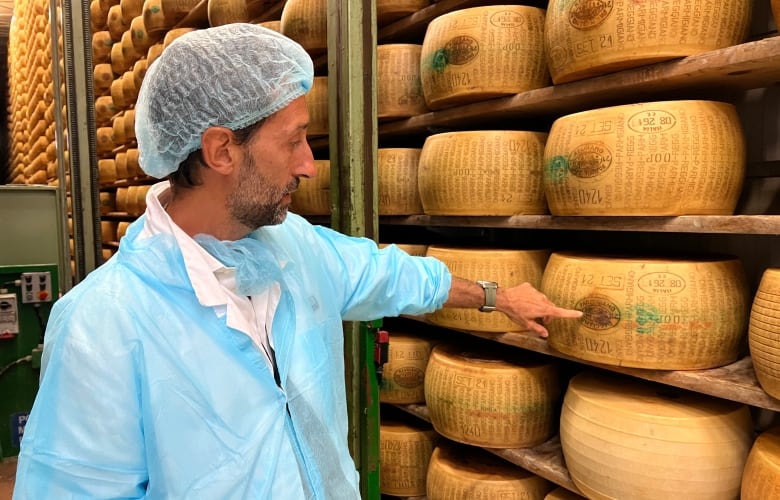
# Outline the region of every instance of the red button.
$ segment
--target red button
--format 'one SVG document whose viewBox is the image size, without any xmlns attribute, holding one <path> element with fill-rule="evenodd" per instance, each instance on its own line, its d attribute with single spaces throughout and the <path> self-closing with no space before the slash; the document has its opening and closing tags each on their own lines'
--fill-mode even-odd
<svg viewBox="0 0 780 500">
<path fill-rule="evenodd" d="M 43 290 L 39 292 L 38 291 L 38 296 L 39 300 L 45 300 L 49 297 L 49 293 L 47 291 Z"/>
</svg>

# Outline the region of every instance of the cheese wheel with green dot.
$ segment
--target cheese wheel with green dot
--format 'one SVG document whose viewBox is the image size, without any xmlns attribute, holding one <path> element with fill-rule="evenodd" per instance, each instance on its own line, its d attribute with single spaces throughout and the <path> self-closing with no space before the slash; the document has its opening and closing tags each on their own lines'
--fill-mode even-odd
<svg viewBox="0 0 780 500">
<path fill-rule="evenodd" d="M 770 395 L 776 398 L 780 398 L 780 268 L 769 268 L 764 271 L 751 307 L 748 331 L 748 341 L 754 370 L 760 386 Z"/>
<path fill-rule="evenodd" d="M 520 351 L 507 352 L 496 349 L 487 350 L 447 344 L 437 344 L 432 351 L 428 362 L 424 380 L 426 404 L 435 430 L 440 434 L 456 442 L 489 448 L 519 448 L 535 446 L 546 441 L 554 434 L 557 423 L 555 417 L 557 401 L 561 391 L 557 366 L 553 360 L 533 357 Z"/>
<path fill-rule="evenodd" d="M 107 30 L 95 32 L 92 37 L 93 64 L 107 63 L 110 59 L 111 48 L 113 44 L 113 41 L 110 34 Z"/>
<path fill-rule="evenodd" d="M 397 404 L 425 403 L 424 382 L 425 373 L 431 351 L 436 344 L 434 340 L 406 334 L 391 333 L 388 348 L 388 361 L 384 364 L 382 381 L 379 390 L 379 397 L 381 402 Z"/>
<path fill-rule="evenodd" d="M 547 86 L 549 77 L 544 56 L 543 30 L 545 11 L 539 8 L 519 5 L 493 5 L 456 10 L 435 18 L 429 23 L 422 45 L 420 74 L 423 93 L 427 106 L 433 110 L 514 94 Z"/>
<path fill-rule="evenodd" d="M 418 168 L 418 187 L 423 210 L 427 215 L 446 215 L 501 216 L 543 214 L 547 213 L 543 182 L 543 160 L 547 134 L 539 132 L 503 130 L 465 131 L 441 133 L 427 137 L 422 148 Z"/>
<path fill-rule="evenodd" d="M 625 257 L 592 255 L 569 252 L 555 252 L 550 257 L 544 272 L 540 290 L 557 306 L 583 311 L 583 317 L 572 320 L 555 320 L 546 325 L 549 332 L 548 343 L 551 348 L 575 358 L 610 365 L 667 370 L 689 370 L 713 368 L 735 362 L 747 327 L 749 296 L 743 267 L 739 259 L 732 257 L 713 257 L 693 259 L 668 259 L 657 257 Z"/>
<path fill-rule="evenodd" d="M 315 168 L 317 172 L 316 176 L 312 178 L 301 178 L 298 188 L 292 195 L 290 210 L 295 213 L 302 215 L 328 215 L 331 213 L 330 204 L 330 160 L 314 160 Z"/>
<path fill-rule="evenodd" d="M 427 500 L 543 500 L 545 494 L 550 488 L 550 483 L 544 479 L 478 448 L 443 441 L 434 449 L 428 466 L 427 487 Z"/>
<path fill-rule="evenodd" d="M 376 94 L 377 102 L 377 116 L 379 120 L 384 120 L 405 118 L 425 113 L 428 111 L 422 91 L 420 77 L 420 58 L 422 46 L 417 44 L 381 44 L 377 46 L 377 90 Z"/>
<path fill-rule="evenodd" d="M 564 398 L 560 420 L 560 438 L 563 455 L 571 479 L 587 498 L 595 500 L 618 499 L 647 500 L 666 499 L 707 500 L 738 499 L 743 469 L 753 440 L 752 423 L 749 408 L 745 405 L 618 375 L 587 371 L 574 376 L 570 382 Z"/>
<path fill-rule="evenodd" d="M 554 83 L 559 84 L 592 77 L 675 58 L 697 54 L 739 44 L 744 41 L 748 33 L 753 0 L 733 0 L 725 2 L 693 0 L 659 1 L 613 0 L 551 0 L 548 6 L 544 29 L 545 50 L 549 68 Z"/>
<path fill-rule="evenodd" d="M 729 215 L 733 213 L 742 190 L 746 160 L 746 145 L 740 121 L 734 106 L 724 102 L 693 100 L 637 103 L 585 111 L 564 116 L 554 122 L 548 136 L 544 152 L 544 188 L 549 209 L 553 215 L 572 216 L 665 216 L 688 215 Z"/>
<path fill-rule="evenodd" d="M 281 33 L 297 42 L 309 53 L 313 55 L 319 55 L 327 50 L 327 0 L 287 0 L 283 8 L 280 21 Z"/>
<path fill-rule="evenodd" d="M 549 254 L 548 250 L 524 250 L 445 247 L 440 245 L 429 245 L 426 256 L 436 258 L 446 264 L 452 274 L 470 280 L 496 281 L 500 287 L 509 288 L 527 282 L 538 289 L 542 281 L 543 271 Z M 488 313 L 473 309 L 445 307 L 427 315 L 429 321 L 439 326 L 463 330 L 493 332 L 523 331 L 524 328 L 511 320 L 504 314 L 498 311 Z"/>
<path fill-rule="evenodd" d="M 558 487 L 546 495 L 543 500 L 587 500 L 578 494 L 566 489 L 562 487 Z"/>
<path fill-rule="evenodd" d="M 427 471 L 431 455 L 439 439 L 438 435 L 427 422 L 409 423 L 382 417 L 379 434 L 380 444 L 380 490 L 382 494 L 407 497 L 425 495 Z"/>
<path fill-rule="evenodd" d="M 741 500 L 763 500 L 780 498 L 780 427 L 775 427 L 760 434 L 753 444 L 748 456 L 743 472 L 741 488 Z"/>
<path fill-rule="evenodd" d="M 403 215 L 422 214 L 423 210 L 418 189 L 418 167 L 421 149 L 417 148 L 379 148 L 377 152 L 378 178 L 378 210 L 380 215 Z"/>
</svg>

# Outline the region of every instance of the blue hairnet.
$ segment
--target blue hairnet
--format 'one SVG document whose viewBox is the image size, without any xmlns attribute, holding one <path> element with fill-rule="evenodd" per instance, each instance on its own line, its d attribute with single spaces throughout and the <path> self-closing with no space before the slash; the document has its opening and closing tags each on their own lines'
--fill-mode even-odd
<svg viewBox="0 0 780 500">
<path fill-rule="evenodd" d="M 285 107 L 295 99 L 307 93 L 313 82 L 313 64 L 311 58 L 298 43 L 274 31 L 253 24 L 236 23 L 194 31 L 175 39 L 149 68 L 143 80 L 136 104 L 135 124 L 140 166 L 150 176 L 162 178 L 177 170 L 180 163 L 192 152 L 199 149 L 202 133 L 209 127 L 220 126 L 235 130 L 251 125 Z"/>
</svg>

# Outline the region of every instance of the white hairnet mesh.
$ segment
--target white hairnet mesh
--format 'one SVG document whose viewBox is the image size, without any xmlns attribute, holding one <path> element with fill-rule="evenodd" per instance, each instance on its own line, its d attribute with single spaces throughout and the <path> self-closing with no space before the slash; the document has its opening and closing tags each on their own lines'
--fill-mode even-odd
<svg viewBox="0 0 780 500">
<path fill-rule="evenodd" d="M 191 32 L 176 39 L 149 68 L 143 80 L 136 104 L 135 124 L 140 166 L 150 176 L 162 178 L 177 170 L 180 163 L 192 152 L 200 148 L 201 135 L 210 126 L 221 126 L 234 130 L 249 126 L 283 108 L 295 99 L 305 94 L 312 87 L 313 65 L 310 57 L 300 45 L 277 32 L 252 24 L 235 23 Z"/>
</svg>

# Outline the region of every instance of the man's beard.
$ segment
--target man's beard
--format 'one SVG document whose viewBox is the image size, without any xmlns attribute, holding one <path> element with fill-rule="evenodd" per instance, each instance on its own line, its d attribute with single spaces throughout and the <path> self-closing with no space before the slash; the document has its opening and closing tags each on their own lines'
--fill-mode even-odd
<svg viewBox="0 0 780 500">
<path fill-rule="evenodd" d="M 282 223 L 286 217 L 289 206 L 281 201 L 284 195 L 297 190 L 299 183 L 299 179 L 295 178 L 286 186 L 281 188 L 272 186 L 268 178 L 257 169 L 254 161 L 251 156 L 247 155 L 247 161 L 241 168 L 238 188 L 228 197 L 227 206 L 229 214 L 237 221 L 253 230 L 268 225 L 276 225 Z"/>
</svg>

